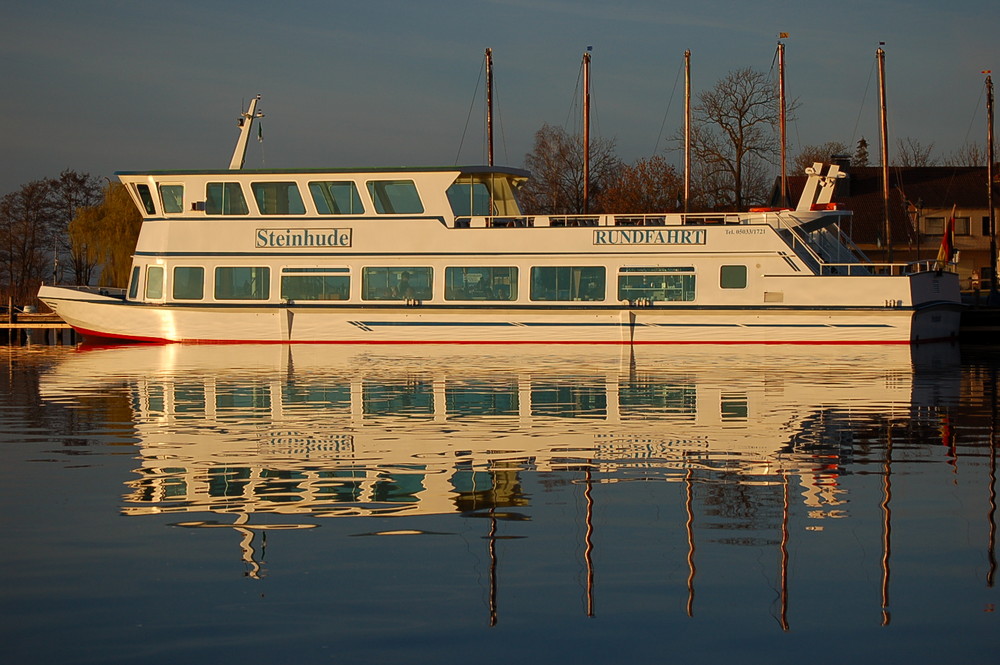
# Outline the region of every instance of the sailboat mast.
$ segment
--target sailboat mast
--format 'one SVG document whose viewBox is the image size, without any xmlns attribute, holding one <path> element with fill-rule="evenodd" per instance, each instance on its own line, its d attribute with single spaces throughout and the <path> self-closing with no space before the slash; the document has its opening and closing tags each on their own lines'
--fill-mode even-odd
<svg viewBox="0 0 1000 665">
<path fill-rule="evenodd" d="M 780 206 L 785 208 L 788 204 L 787 182 L 786 127 L 786 94 L 785 83 L 784 54 L 785 44 L 779 41 L 778 46 L 779 97 L 780 161 L 780 190 Z"/>
<path fill-rule="evenodd" d="M 691 164 L 691 74 L 690 70 L 691 56 L 691 50 L 686 50 L 684 55 L 685 61 L 685 130 L 684 165 L 684 212 L 690 212 Z"/>
<path fill-rule="evenodd" d="M 587 214 L 589 210 L 589 198 L 590 140 L 590 65 L 591 57 L 588 46 L 588 51 L 584 53 L 583 60 L 583 213 Z"/>
<path fill-rule="evenodd" d="M 885 51 L 880 47 L 877 51 L 879 78 L 880 100 L 881 146 L 882 192 L 883 201 L 885 242 L 888 262 L 892 262 L 893 258 L 891 228 L 889 210 L 889 199 L 888 136 L 886 107 L 885 74 L 884 64 L 885 56 Z"/>
<path fill-rule="evenodd" d="M 488 47 L 485 51 L 486 85 L 486 111 L 487 133 L 488 165 L 493 167 L 494 163 L 493 108 L 493 83 L 492 60 L 492 49 Z"/>
<path fill-rule="evenodd" d="M 996 223 L 995 218 L 993 190 L 994 175 L 993 171 L 994 161 L 993 111 L 994 107 L 993 86 L 991 77 L 987 71 L 986 83 L 987 101 L 987 192 L 990 238 L 990 259 L 991 265 L 990 298 L 991 305 L 998 301 L 998 293 L 996 281 L 997 265 Z"/>
</svg>

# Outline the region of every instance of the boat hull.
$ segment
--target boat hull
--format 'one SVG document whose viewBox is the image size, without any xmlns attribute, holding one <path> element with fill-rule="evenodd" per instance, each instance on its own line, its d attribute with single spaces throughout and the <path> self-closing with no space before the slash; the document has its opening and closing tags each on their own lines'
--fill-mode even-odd
<svg viewBox="0 0 1000 665">
<path fill-rule="evenodd" d="M 757 307 L 663 306 L 495 307 L 405 306 L 363 307 L 340 305 L 183 306 L 136 303 L 60 287 L 42 287 L 39 297 L 68 323 L 89 339 L 146 342 L 224 343 L 241 342 L 375 344 L 540 344 L 685 344 L 908 343 L 954 338 L 959 328 L 960 310 L 952 303 L 929 304 L 919 308 L 887 307 Z"/>
</svg>

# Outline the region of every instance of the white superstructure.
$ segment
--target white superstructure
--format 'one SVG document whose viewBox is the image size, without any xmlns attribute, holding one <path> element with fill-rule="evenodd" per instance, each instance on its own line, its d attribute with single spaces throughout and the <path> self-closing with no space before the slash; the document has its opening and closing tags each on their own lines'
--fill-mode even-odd
<svg viewBox="0 0 1000 665">
<path fill-rule="evenodd" d="M 165 342 L 509 343 L 904 343 L 954 337 L 958 332 L 960 299 L 957 275 L 946 266 L 869 263 L 839 229 L 850 214 L 829 203 L 838 168 L 816 164 L 797 209 L 739 213 L 524 215 L 517 202 L 517 189 L 529 173 L 500 167 L 403 168 L 347 170 L 226 170 L 119 172 L 144 217 L 135 253 L 130 285 L 122 295 L 43 285 L 38 296 L 78 331 L 95 338 Z"/>
</svg>

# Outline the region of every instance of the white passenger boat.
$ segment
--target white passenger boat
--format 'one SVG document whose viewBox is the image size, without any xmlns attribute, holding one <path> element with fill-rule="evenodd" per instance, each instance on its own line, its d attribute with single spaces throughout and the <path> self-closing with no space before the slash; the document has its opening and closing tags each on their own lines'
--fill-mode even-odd
<svg viewBox="0 0 1000 665">
<path fill-rule="evenodd" d="M 250 342 L 558 344 L 739 343 L 907 343 L 956 337 L 958 331 L 960 298 L 957 274 L 943 264 L 871 264 L 840 229 L 851 215 L 831 202 L 838 169 L 815 164 L 797 208 L 740 213 L 532 215 L 520 209 L 516 191 L 530 174 L 513 168 L 475 167 L 295 170 L 243 170 L 241 153 L 229 170 L 118 172 L 143 215 L 129 287 L 120 294 L 70 287 L 42 286 L 38 297 L 85 337 L 147 342 Z M 243 146 L 252 120 L 252 109 L 242 135 Z"/>
</svg>

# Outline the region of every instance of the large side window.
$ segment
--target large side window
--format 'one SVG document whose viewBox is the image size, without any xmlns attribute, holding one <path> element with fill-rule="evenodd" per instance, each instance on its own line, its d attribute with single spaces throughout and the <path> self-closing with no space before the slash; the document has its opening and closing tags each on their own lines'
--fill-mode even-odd
<svg viewBox="0 0 1000 665">
<path fill-rule="evenodd" d="M 215 272 L 215 283 L 214 290 L 215 298 L 221 300 L 265 300 L 269 298 L 269 269 L 265 267 L 216 267 Z"/>
<path fill-rule="evenodd" d="M 134 266 L 132 272 L 131 278 L 128 291 L 128 298 L 132 300 L 136 299 L 138 295 L 140 277 L 141 273 L 141 268 L 138 266 Z"/>
<path fill-rule="evenodd" d="M 250 185 L 259 210 L 262 214 L 275 215 L 296 215 L 305 214 L 305 208 L 297 184 L 293 182 L 255 182 Z"/>
<path fill-rule="evenodd" d="M 447 194 L 454 216 L 488 216 L 494 214 L 491 203 L 490 191 L 484 182 L 457 182 L 448 187 Z"/>
<path fill-rule="evenodd" d="M 146 299 L 163 299 L 164 274 L 164 268 L 161 266 L 147 266 L 145 293 Z"/>
<path fill-rule="evenodd" d="M 156 211 L 151 193 L 148 185 L 140 184 L 135 187 L 147 215 L 154 215 Z"/>
<path fill-rule="evenodd" d="M 444 296 L 446 300 L 473 300 L 512 301 L 517 299 L 517 267 L 448 267 L 445 271 L 445 289 Z"/>
<path fill-rule="evenodd" d="M 367 185 L 375 206 L 377 214 L 413 214 L 422 213 L 424 209 L 413 180 L 390 180 L 388 181 L 369 181 Z"/>
<path fill-rule="evenodd" d="M 651 266 L 649 267 L 623 267 L 619 270 L 618 281 L 618 299 L 625 301 L 647 300 L 654 301 L 693 301 L 695 297 L 695 275 L 693 266 Z"/>
<path fill-rule="evenodd" d="M 353 181 L 318 181 L 309 183 L 310 192 L 314 203 L 319 214 L 336 214 L 355 215 L 364 214 L 365 211 L 358 190 Z"/>
<path fill-rule="evenodd" d="M 747 267 L 744 265 L 722 265 L 720 271 L 720 287 L 726 289 L 742 289 L 747 287 Z"/>
<path fill-rule="evenodd" d="M 249 210 L 239 182 L 218 182 L 206 184 L 206 192 L 205 212 L 209 214 L 222 215 L 247 215 Z"/>
<path fill-rule="evenodd" d="M 362 297 L 366 300 L 430 300 L 432 296 L 432 283 L 433 273 L 430 267 L 365 267 L 362 273 Z"/>
<path fill-rule="evenodd" d="M 204 267 L 189 267 L 179 266 L 174 268 L 172 286 L 172 294 L 174 299 L 181 300 L 201 300 L 204 295 Z"/>
<path fill-rule="evenodd" d="M 183 202 L 184 186 L 179 184 L 171 185 L 164 184 L 159 186 L 160 197 L 164 213 L 184 213 Z"/>
<path fill-rule="evenodd" d="M 605 267 L 572 267 L 532 267 L 531 272 L 531 301 L 588 301 L 605 300 L 606 276 Z"/>
<path fill-rule="evenodd" d="M 347 300 L 350 296 L 350 277 L 348 268 L 283 268 L 281 279 L 281 298 L 291 301 L 296 300 Z"/>
</svg>

